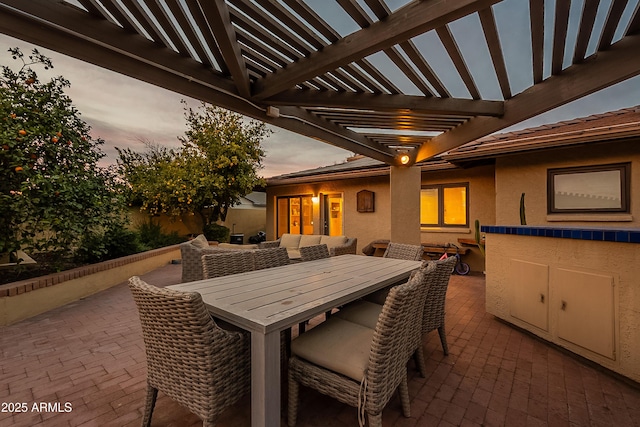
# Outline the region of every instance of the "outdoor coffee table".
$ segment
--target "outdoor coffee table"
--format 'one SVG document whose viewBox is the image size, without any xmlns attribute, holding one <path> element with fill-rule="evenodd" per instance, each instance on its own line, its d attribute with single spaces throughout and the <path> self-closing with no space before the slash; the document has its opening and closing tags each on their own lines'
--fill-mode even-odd
<svg viewBox="0 0 640 427">
<path fill-rule="evenodd" d="M 271 427 L 280 425 L 280 332 L 297 324 L 380 289 L 406 280 L 412 271 L 420 267 L 421 262 L 355 255 L 344 255 L 328 258 L 181 284 L 169 286 L 170 289 L 200 293 L 206 306 L 213 315 L 251 332 L 251 418 L 252 426 Z"/>
</svg>

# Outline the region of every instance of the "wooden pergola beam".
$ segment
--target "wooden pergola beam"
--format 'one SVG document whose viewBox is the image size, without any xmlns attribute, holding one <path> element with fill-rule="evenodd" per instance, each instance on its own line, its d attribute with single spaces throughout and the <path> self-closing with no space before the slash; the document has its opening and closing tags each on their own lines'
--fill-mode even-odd
<svg viewBox="0 0 640 427">
<path fill-rule="evenodd" d="M 263 101 L 264 104 L 277 106 L 284 105 L 290 105 L 302 107 L 313 107 L 346 108 L 385 111 L 409 111 L 414 113 L 444 115 L 450 114 L 455 115 L 468 115 L 501 116 L 504 112 L 503 101 L 496 101 L 476 100 L 457 98 L 441 98 L 394 94 L 380 94 L 324 91 L 301 90 L 291 89 L 282 92 Z"/>
<path fill-rule="evenodd" d="M 559 75 L 553 76 L 504 102 L 505 111 L 503 117 L 476 117 L 450 131 L 435 137 L 421 146 L 417 153 L 416 161 L 425 160 L 545 112 L 640 74 L 640 35 L 628 36 L 611 46 L 608 50 L 599 52 L 584 62 L 568 67 Z"/>
<path fill-rule="evenodd" d="M 487 8 L 500 0 L 459 0 L 454 2 L 434 1 L 428 1 L 413 2 L 401 8 L 386 18 L 343 38 L 334 44 L 327 46 L 321 51 L 315 52 L 284 69 L 260 79 L 254 84 L 254 99 L 264 99 L 291 88 L 297 84 L 360 59 L 441 26 L 481 9 Z"/>
<path fill-rule="evenodd" d="M 250 95 L 250 84 L 249 77 L 239 44 L 237 43 L 235 31 L 232 24 L 228 8 L 224 0 L 215 0 L 213 1 L 203 1 L 199 2 L 203 14 L 210 24 L 210 29 L 213 33 L 225 62 L 240 95 L 246 98 Z"/>
<path fill-rule="evenodd" d="M 268 117 L 264 109 L 238 95 L 234 83 L 218 76 L 195 61 L 188 59 L 169 49 L 159 47 L 144 37 L 123 33 L 108 21 L 89 17 L 85 12 L 69 13 L 68 6 L 43 0 L 24 2 L 20 0 L 7 0 L 0 4 L 0 17 L 3 33 L 102 67 L 181 94 L 185 96 L 211 103 L 287 130 L 311 137 L 352 152 L 356 152 L 388 163 L 393 160 L 394 151 L 376 144 L 364 136 L 340 127 L 300 109 L 295 108 L 281 109 L 284 113 L 279 117 Z M 6 7 L 7 2 L 15 2 L 17 7 Z M 43 18 L 40 22 L 27 15 L 39 16 Z M 65 20 L 72 20 L 75 24 L 65 26 Z M 49 27 L 43 22 L 52 22 Z M 59 9 L 64 8 L 64 15 Z M 74 28 L 73 32 L 67 28 Z"/>
</svg>

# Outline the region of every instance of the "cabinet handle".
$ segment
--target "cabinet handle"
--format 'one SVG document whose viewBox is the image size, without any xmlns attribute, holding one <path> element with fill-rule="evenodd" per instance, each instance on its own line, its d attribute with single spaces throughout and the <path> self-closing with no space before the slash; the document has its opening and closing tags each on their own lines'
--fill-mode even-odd
<svg viewBox="0 0 640 427">
<path fill-rule="evenodd" d="M 565 302 L 567 301 L 562 301 L 561 304 L 561 308 L 563 311 L 566 310 L 567 303 Z"/>
<path fill-rule="evenodd" d="M 544 294 L 540 294 L 540 302 L 543 303 L 545 302 L 545 298 Z"/>
</svg>

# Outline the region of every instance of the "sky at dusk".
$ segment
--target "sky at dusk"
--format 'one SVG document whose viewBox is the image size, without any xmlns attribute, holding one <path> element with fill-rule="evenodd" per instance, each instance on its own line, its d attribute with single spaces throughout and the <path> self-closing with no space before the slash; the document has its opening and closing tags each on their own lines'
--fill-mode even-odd
<svg viewBox="0 0 640 427">
<path fill-rule="evenodd" d="M 143 140 L 170 147 L 179 147 L 178 137 L 183 135 L 186 129 L 183 106 L 179 100 L 185 99 L 190 107 L 196 108 L 200 102 L 166 90 L 4 35 L 0 34 L 0 65 L 20 66 L 7 51 L 10 47 L 19 47 L 27 55 L 35 47 L 53 60 L 54 70 L 46 71 L 36 66 L 34 68 L 41 80 L 45 81 L 54 76 L 62 75 L 72 83 L 66 91 L 83 118 L 92 128 L 92 137 L 105 139 L 105 144 L 102 148 L 106 155 L 103 164 L 115 163 L 117 156 L 116 147 L 144 151 Z M 266 154 L 262 176 L 268 177 L 342 162 L 354 153 L 282 129 L 272 128 L 274 132 L 263 144 Z M 525 128 L 615 110 L 640 104 L 640 75 L 616 85 L 514 126 L 505 131 Z"/>
</svg>

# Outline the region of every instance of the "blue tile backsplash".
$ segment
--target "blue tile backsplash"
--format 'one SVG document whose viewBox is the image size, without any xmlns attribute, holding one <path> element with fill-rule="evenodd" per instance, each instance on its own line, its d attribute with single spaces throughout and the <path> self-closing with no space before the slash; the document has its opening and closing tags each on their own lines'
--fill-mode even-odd
<svg viewBox="0 0 640 427">
<path fill-rule="evenodd" d="M 484 233 L 503 234 L 508 234 L 528 236 L 550 237 L 599 241 L 606 241 L 626 243 L 640 243 L 640 229 L 608 229 L 569 227 L 515 226 L 482 226 L 480 231 Z"/>
</svg>

